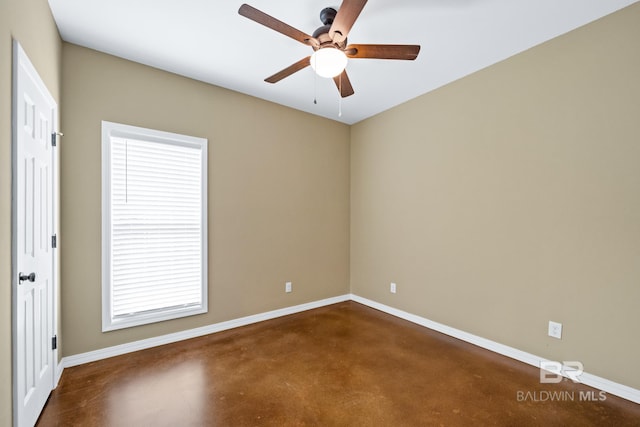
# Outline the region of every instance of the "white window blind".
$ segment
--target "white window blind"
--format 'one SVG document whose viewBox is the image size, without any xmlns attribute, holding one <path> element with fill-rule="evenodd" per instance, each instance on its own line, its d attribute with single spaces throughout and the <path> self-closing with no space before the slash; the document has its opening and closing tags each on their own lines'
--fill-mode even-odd
<svg viewBox="0 0 640 427">
<path fill-rule="evenodd" d="M 103 331 L 206 312 L 206 140 L 151 130 L 103 122 L 103 157 L 108 157 L 108 189 L 102 188 L 108 207 L 108 224 L 103 224 L 103 240 L 108 240 L 103 283 Z"/>
</svg>

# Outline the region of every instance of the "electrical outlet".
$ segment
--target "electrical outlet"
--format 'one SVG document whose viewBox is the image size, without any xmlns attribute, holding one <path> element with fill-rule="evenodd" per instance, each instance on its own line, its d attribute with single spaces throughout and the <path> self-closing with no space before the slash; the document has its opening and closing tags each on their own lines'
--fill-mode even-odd
<svg viewBox="0 0 640 427">
<path fill-rule="evenodd" d="M 396 293 L 396 283 L 392 283 L 394 282 L 390 283 L 390 292 L 394 294 Z"/>
<path fill-rule="evenodd" d="M 562 333 L 562 324 L 557 322 L 549 321 L 548 330 L 548 335 L 551 337 L 558 338 L 556 339 L 561 339 Z"/>
<path fill-rule="evenodd" d="M 291 293 L 292 291 L 292 282 L 286 282 L 285 285 L 285 292 L 287 293 Z"/>
</svg>

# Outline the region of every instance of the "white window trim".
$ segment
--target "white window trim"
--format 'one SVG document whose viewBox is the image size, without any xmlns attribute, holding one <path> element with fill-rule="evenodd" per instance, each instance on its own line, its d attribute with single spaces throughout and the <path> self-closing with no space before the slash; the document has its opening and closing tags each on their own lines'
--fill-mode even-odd
<svg viewBox="0 0 640 427">
<path fill-rule="evenodd" d="M 208 311 L 208 265 L 207 192 L 207 139 L 110 122 L 102 120 L 102 328 L 103 332 L 147 324 L 205 313 Z M 126 318 L 112 319 L 111 267 L 111 210 L 110 206 L 111 184 L 111 154 L 110 145 L 112 136 L 116 137 L 161 142 L 171 142 L 175 144 L 196 145 L 202 149 L 202 174 L 201 179 L 202 197 L 201 222 L 202 226 L 201 271 L 202 297 L 200 305 L 192 307 L 174 308 L 156 312 L 140 314 Z"/>
</svg>

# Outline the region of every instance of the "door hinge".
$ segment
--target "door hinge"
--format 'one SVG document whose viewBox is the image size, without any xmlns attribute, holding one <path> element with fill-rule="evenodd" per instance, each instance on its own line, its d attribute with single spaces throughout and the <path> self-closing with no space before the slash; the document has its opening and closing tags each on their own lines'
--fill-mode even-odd
<svg viewBox="0 0 640 427">
<path fill-rule="evenodd" d="M 58 235 L 54 234 L 51 239 L 51 244 L 52 248 L 57 248 L 57 236 Z"/>
<path fill-rule="evenodd" d="M 57 335 L 52 337 L 52 350 L 56 350 L 57 348 Z"/>
<path fill-rule="evenodd" d="M 51 145 L 54 147 L 58 146 L 57 145 L 57 141 L 58 137 L 65 135 L 61 132 L 53 132 L 51 135 Z"/>
</svg>

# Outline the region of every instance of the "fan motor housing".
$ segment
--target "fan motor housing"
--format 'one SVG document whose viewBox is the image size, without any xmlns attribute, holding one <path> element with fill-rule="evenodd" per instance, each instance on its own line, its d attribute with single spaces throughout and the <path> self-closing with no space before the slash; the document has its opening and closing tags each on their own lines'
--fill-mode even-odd
<svg viewBox="0 0 640 427">
<path fill-rule="evenodd" d="M 337 14 L 337 10 L 331 7 L 326 7 L 320 13 L 320 20 L 324 25 L 316 29 L 312 35 L 316 39 L 318 40 L 320 46 L 318 48 L 314 48 L 315 50 L 329 46 L 341 49 L 344 49 L 347 43 L 346 39 L 341 43 L 334 43 L 329 34 L 330 29 Z"/>
</svg>

